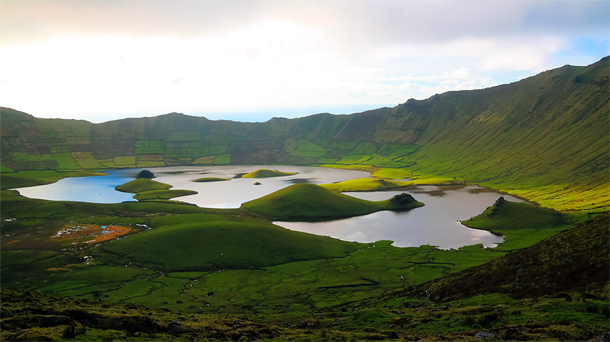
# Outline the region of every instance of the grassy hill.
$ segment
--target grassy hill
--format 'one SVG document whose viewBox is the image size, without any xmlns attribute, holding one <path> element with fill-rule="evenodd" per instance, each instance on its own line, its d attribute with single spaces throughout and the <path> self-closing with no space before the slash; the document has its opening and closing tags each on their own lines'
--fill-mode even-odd
<svg viewBox="0 0 610 342">
<path fill-rule="evenodd" d="M 571 227 L 578 221 L 582 220 L 583 215 L 570 215 L 547 208 L 538 207 L 531 204 L 505 201 L 502 196 L 495 204 L 489 207 L 481 214 L 462 222 L 467 227 L 489 230 L 495 233 L 507 235 L 505 241 L 510 242 L 516 248 L 526 247 L 540 240 L 540 236 L 549 236 Z"/>
<path fill-rule="evenodd" d="M 114 241 L 105 245 L 104 250 L 150 268 L 159 268 L 166 271 L 213 270 L 244 268 L 258 268 L 295 261 L 342 256 L 362 245 L 288 230 L 271 224 L 262 220 L 247 220 L 215 215 L 181 215 L 180 217 L 158 218 L 150 221 L 155 229 L 125 239 Z"/>
<path fill-rule="evenodd" d="M 167 190 L 174 186 L 167 184 L 152 180 L 143 178 L 138 178 L 121 185 L 115 187 L 116 190 L 124 192 L 133 193 L 139 193 L 144 191 L 159 190 Z"/>
<path fill-rule="evenodd" d="M 283 172 L 275 170 L 259 169 L 242 175 L 242 178 L 259 178 L 278 177 L 292 175 L 296 174 L 297 173 L 289 172 Z"/>
<path fill-rule="evenodd" d="M 424 205 L 412 198 L 400 204 L 392 200 L 379 201 L 375 202 L 364 200 L 341 194 L 314 184 L 302 183 L 286 187 L 264 197 L 243 203 L 241 209 L 253 211 L 273 220 L 326 220 L 332 218 L 340 218 L 367 214 L 382 210 L 407 210 Z"/>
<path fill-rule="evenodd" d="M 475 182 L 521 196 L 557 210 L 603 211 L 609 208 L 607 171 L 609 167 L 608 96 L 608 57 L 590 66 L 563 66 L 514 83 L 479 90 L 447 92 L 424 100 L 411 100 L 392 108 L 383 108 L 350 115 L 319 114 L 297 119 L 274 118 L 264 123 L 246 123 L 211 120 L 174 113 L 155 117 L 119 120 L 96 124 L 80 120 L 40 119 L 9 108 L 0 108 L 2 121 L 1 170 L 3 176 L 11 171 L 44 169 L 61 171 L 182 165 L 265 164 L 321 165 L 378 171 L 381 178 L 439 177 Z"/>
<path fill-rule="evenodd" d="M 192 190 L 170 190 L 170 188 L 174 186 L 171 185 L 155 181 L 145 178 L 138 178 L 116 187 L 115 188 L 116 190 L 136 194 L 132 197 L 139 201 L 159 201 L 168 200 L 172 198 L 197 194 L 197 192 Z"/>
</svg>

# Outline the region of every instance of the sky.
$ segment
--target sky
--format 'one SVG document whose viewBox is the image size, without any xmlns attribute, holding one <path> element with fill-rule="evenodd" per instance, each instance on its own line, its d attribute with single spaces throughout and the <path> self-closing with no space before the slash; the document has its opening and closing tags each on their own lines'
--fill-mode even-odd
<svg viewBox="0 0 610 342">
<path fill-rule="evenodd" d="M 482 0 L 283 0 L 38 0 L 0 0 L 0 106 L 13 108 L 43 118 L 70 118 L 101 122 L 122 118 L 152 116 L 173 112 L 239 121 L 265 121 L 273 117 L 299 117 L 324 112 L 348 114 L 386 106 L 393 107 L 411 98 L 424 99 L 447 91 L 477 89 L 513 82 L 562 65 L 589 65 L 610 54 L 610 2 L 606 0 Z"/>
</svg>

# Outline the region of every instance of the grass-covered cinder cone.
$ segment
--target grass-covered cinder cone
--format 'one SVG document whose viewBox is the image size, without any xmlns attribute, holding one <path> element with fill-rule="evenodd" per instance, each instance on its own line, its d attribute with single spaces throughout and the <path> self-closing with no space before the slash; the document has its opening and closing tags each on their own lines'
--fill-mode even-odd
<svg viewBox="0 0 610 342">
<path fill-rule="evenodd" d="M 283 172 L 276 170 L 260 169 L 255 171 L 242 175 L 242 178 L 263 178 L 276 177 L 294 175 L 297 173 L 291 172 Z"/>
<path fill-rule="evenodd" d="M 496 234 L 501 234 L 505 236 L 505 241 L 502 245 L 502 248 L 517 248 L 526 247 L 558 232 L 572 227 L 580 220 L 583 215 L 572 215 L 563 213 L 547 208 L 540 207 L 530 204 L 506 201 L 502 196 L 493 205 L 489 207 L 481 214 L 462 222 L 466 226 L 473 228 L 488 230 Z"/>
<path fill-rule="evenodd" d="M 168 190 L 174 186 L 144 178 L 139 178 L 114 188 L 117 190 L 136 194 L 132 197 L 139 201 L 168 200 L 172 198 L 197 194 L 198 192 L 190 190 Z"/>
<path fill-rule="evenodd" d="M 159 190 L 168 190 L 174 186 L 167 184 L 159 182 L 144 178 L 138 178 L 124 184 L 115 187 L 116 190 L 124 192 L 133 193 L 139 193 L 144 191 Z"/>
<path fill-rule="evenodd" d="M 241 208 L 253 211 L 273 220 L 312 220 L 312 221 L 363 215 L 383 210 L 406 210 L 422 206 L 423 204 L 418 202 L 409 195 L 403 194 L 388 200 L 380 201 L 368 201 L 341 194 L 314 184 L 303 183 L 289 186 L 266 196 L 242 204 Z"/>
<path fill-rule="evenodd" d="M 125 260 L 141 263 L 148 267 L 176 271 L 205 271 L 223 269 L 258 268 L 295 261 L 341 257 L 354 250 L 362 248 L 364 244 L 350 242 L 288 230 L 274 225 L 265 220 L 232 217 L 224 215 L 189 214 L 154 218 L 151 222 L 155 229 L 132 236 L 128 239 L 117 240 L 104 246 L 104 250 L 111 252 Z"/>
</svg>

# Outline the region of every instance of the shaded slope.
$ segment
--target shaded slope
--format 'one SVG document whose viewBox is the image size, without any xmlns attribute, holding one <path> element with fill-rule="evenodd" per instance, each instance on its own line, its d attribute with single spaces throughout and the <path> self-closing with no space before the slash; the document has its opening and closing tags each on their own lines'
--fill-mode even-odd
<svg viewBox="0 0 610 342">
<path fill-rule="evenodd" d="M 419 289 L 427 289 L 435 300 L 444 301 L 492 292 L 504 293 L 516 297 L 534 297 L 572 290 L 581 290 L 590 285 L 598 283 L 607 283 L 610 278 L 609 249 L 609 215 L 606 213 L 574 228 L 555 235 L 526 248 L 511 253 L 482 265 L 458 272 L 423 285 Z"/>
</svg>

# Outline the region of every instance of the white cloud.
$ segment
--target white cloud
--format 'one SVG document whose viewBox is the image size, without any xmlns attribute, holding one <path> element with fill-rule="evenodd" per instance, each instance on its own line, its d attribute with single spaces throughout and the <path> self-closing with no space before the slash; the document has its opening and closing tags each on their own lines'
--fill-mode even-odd
<svg viewBox="0 0 610 342">
<path fill-rule="evenodd" d="M 607 30 L 600 36 L 597 29 L 607 16 L 599 18 L 600 2 L 538 1 L 370 1 L 347 2 L 295 1 L 287 2 L 265 1 L 232 2 L 236 7 L 213 1 L 157 1 L 147 8 L 138 1 L 111 2 L 90 0 L 86 2 L 42 1 L 9 2 L 0 21 L 4 32 L 0 49 L 0 104 L 42 116 L 84 117 L 88 114 L 139 116 L 175 111 L 198 113 L 294 106 L 399 103 L 409 98 L 422 98 L 449 90 L 481 88 L 509 81 L 566 64 L 555 57 L 558 52 L 574 48 L 574 39 L 585 32 L 607 40 Z"/>
</svg>

